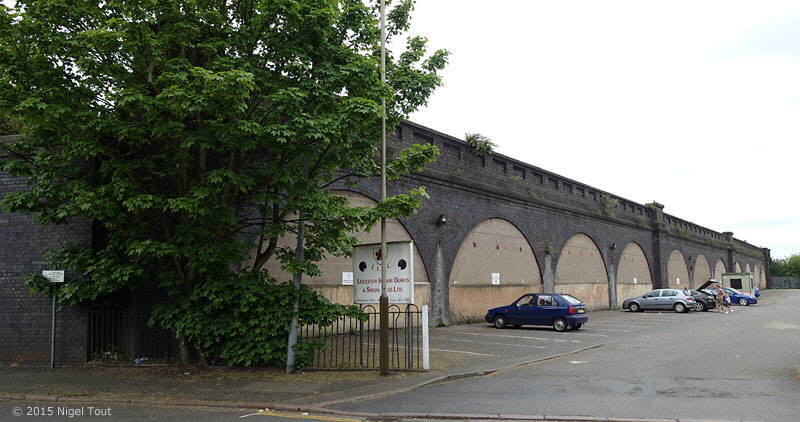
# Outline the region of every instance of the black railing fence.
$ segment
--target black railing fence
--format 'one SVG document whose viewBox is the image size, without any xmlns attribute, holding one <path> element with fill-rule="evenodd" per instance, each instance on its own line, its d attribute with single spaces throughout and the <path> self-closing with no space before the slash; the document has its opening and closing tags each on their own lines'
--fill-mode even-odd
<svg viewBox="0 0 800 422">
<path fill-rule="evenodd" d="M 364 320 L 348 317 L 339 318 L 329 326 L 306 325 L 300 328 L 300 337 L 307 341 L 324 341 L 324 348 L 316 350 L 310 368 L 329 369 L 370 369 L 379 368 L 380 360 L 380 314 L 374 305 L 366 305 L 361 309 L 368 317 Z M 398 305 L 394 304 L 389 306 L 389 364 L 392 369 L 422 369 L 422 313 L 416 305 Z"/>
<path fill-rule="evenodd" d="M 147 326 L 150 315 L 149 309 L 140 309 L 118 305 L 94 304 L 89 308 L 87 316 L 87 361 L 136 361 L 141 363 L 159 360 L 169 362 L 177 355 L 177 341 L 169 332 L 156 328 Z"/>
</svg>

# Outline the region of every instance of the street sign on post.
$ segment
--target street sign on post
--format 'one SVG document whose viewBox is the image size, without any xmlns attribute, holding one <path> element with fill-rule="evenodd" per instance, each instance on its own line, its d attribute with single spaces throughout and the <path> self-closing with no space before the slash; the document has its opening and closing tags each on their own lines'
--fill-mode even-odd
<svg viewBox="0 0 800 422">
<path fill-rule="evenodd" d="M 64 270 L 42 270 L 42 276 L 48 279 L 52 283 L 64 283 Z"/>
<path fill-rule="evenodd" d="M 389 299 L 389 303 L 400 303 L 407 304 L 414 303 L 413 243 L 409 241 L 402 242 L 387 242 L 388 253 L 385 254 L 386 266 L 386 294 Z M 355 245 L 353 252 L 353 272 L 354 302 L 360 304 L 370 304 L 379 303 L 381 292 L 381 267 L 384 256 L 380 244 Z"/>
<path fill-rule="evenodd" d="M 50 281 L 53 288 L 52 291 L 52 306 L 51 329 L 51 369 L 54 368 L 55 360 L 55 337 L 56 315 L 56 297 L 55 290 L 56 284 L 52 283 L 64 283 L 64 270 L 42 270 L 42 276 Z"/>
</svg>

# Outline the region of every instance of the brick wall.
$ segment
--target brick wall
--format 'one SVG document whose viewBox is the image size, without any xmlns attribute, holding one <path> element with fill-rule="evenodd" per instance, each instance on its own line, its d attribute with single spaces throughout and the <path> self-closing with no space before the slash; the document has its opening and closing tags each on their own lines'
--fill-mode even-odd
<svg viewBox="0 0 800 422">
<path fill-rule="evenodd" d="M 31 295 L 22 282 L 27 274 L 40 272 L 48 268 L 42 255 L 45 251 L 55 248 L 67 241 L 85 243 L 90 241 L 90 226 L 85 222 L 56 227 L 44 227 L 37 224 L 34 216 L 14 214 L 0 211 L 0 290 L 0 365 L 50 365 L 51 299 L 40 295 Z M 57 312 L 56 341 L 56 365 L 73 364 L 85 361 L 86 315 L 84 308 L 64 307 Z M 18 178 L 0 177 L 0 199 L 7 193 L 24 189 L 24 181 Z"/>
</svg>

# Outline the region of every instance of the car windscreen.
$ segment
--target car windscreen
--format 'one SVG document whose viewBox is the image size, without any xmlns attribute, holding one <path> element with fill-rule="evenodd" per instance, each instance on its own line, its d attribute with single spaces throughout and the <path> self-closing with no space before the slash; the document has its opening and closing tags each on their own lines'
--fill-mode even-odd
<svg viewBox="0 0 800 422">
<path fill-rule="evenodd" d="M 582 304 L 582 302 L 576 298 L 572 296 L 568 295 L 561 295 L 561 297 L 565 299 L 569 304 L 574 305 L 578 305 Z"/>
</svg>

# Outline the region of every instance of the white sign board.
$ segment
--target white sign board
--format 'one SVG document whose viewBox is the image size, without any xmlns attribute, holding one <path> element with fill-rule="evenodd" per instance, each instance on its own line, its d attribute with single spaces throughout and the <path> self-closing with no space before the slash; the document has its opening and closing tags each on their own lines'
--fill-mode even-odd
<svg viewBox="0 0 800 422">
<path fill-rule="evenodd" d="M 48 279 L 52 283 L 64 283 L 64 270 L 53 270 L 49 271 L 45 270 L 46 271 L 42 271 L 42 276 Z"/>
<path fill-rule="evenodd" d="M 386 266 L 386 289 L 389 303 L 414 303 L 413 252 L 413 243 L 409 241 L 387 243 Z M 353 272 L 354 302 L 360 304 L 379 303 L 381 292 L 381 261 L 383 257 L 380 244 L 355 245 L 353 252 Z"/>
<path fill-rule="evenodd" d="M 499 285 L 500 283 L 500 273 L 491 273 L 491 281 L 492 285 Z"/>
<path fill-rule="evenodd" d="M 342 272 L 342 285 L 353 285 L 353 272 Z"/>
</svg>

